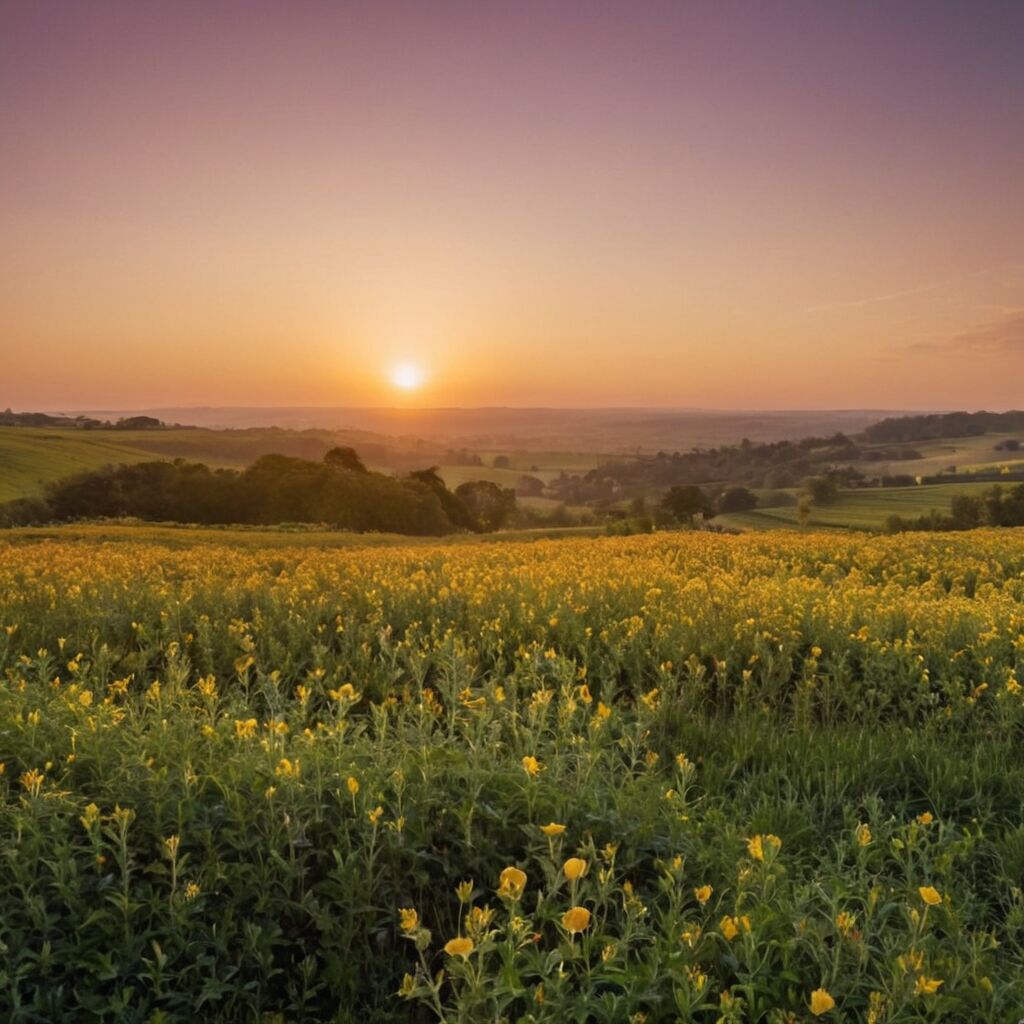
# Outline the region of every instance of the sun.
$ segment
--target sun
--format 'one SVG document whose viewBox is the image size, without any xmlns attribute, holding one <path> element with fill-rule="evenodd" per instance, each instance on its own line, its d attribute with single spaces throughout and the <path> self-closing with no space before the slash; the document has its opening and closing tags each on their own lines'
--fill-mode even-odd
<svg viewBox="0 0 1024 1024">
<path fill-rule="evenodd" d="M 404 391 L 412 391 L 418 389 L 424 382 L 424 373 L 419 366 L 410 362 L 405 362 L 397 365 L 391 371 L 391 382 L 397 388 Z"/>
</svg>

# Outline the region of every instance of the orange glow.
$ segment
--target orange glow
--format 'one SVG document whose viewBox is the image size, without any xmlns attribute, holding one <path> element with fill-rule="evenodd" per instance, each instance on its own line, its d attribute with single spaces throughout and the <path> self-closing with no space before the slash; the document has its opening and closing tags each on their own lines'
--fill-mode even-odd
<svg viewBox="0 0 1024 1024">
<path fill-rule="evenodd" d="M 856 5 L 812 5 L 795 25 L 785 8 L 750 6 L 742 32 L 718 5 L 601 5 L 584 19 L 572 5 L 311 5 L 302 11 L 256 2 L 260 14 L 235 19 L 217 5 L 70 5 L 43 0 L 11 7 L 0 42 L 0 164 L 0 407 L 66 409 L 194 405 L 382 405 L 402 396 L 406 405 L 634 405 L 741 408 L 935 408 L 1019 405 L 1024 339 L 1024 212 L 1018 180 L 1024 125 L 1007 97 L 1024 85 L 1010 27 L 956 5 L 916 18 L 914 3 L 874 21 Z M 950 39 L 960 48 L 955 76 L 947 70 Z M 409 359 L 430 375 L 392 372 Z"/>
<path fill-rule="evenodd" d="M 420 388 L 424 382 L 424 373 L 415 363 L 404 362 L 395 366 L 391 372 L 391 382 L 397 388 L 403 391 L 414 391 Z"/>
</svg>

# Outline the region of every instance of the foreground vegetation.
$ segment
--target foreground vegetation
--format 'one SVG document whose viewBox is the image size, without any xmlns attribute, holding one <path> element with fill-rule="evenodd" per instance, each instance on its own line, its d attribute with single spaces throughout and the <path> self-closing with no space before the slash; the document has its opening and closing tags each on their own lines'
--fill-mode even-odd
<svg viewBox="0 0 1024 1024">
<path fill-rule="evenodd" d="M 1024 534 L 1010 530 L 889 537 L 694 534 L 518 544 L 334 549 L 45 541 L 0 545 L 0 854 L 0 1015 L 4 1020 L 527 1021 L 1016 1021 L 1024 1004 L 1024 694 Z"/>
</svg>

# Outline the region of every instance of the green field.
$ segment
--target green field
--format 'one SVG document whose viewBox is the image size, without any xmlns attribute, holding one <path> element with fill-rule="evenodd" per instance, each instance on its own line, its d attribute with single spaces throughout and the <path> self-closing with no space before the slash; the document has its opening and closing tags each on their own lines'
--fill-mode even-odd
<svg viewBox="0 0 1024 1024">
<path fill-rule="evenodd" d="M 144 461 L 155 457 L 133 444 L 134 437 L 118 432 L 86 432 L 48 428 L 0 427 L 0 502 L 38 493 L 45 483 L 76 473 L 95 469 L 104 465 Z"/>
<path fill-rule="evenodd" d="M 980 493 L 992 487 L 992 483 L 958 483 L 889 488 L 868 488 L 841 491 L 834 504 L 813 506 L 809 524 L 811 528 L 836 529 L 878 530 L 882 528 L 887 517 L 894 514 L 906 518 L 915 518 L 933 511 L 949 513 L 954 495 Z M 716 517 L 714 523 L 744 529 L 798 529 L 796 505 L 783 507 L 758 509 L 742 513 L 729 513 Z"/>
<path fill-rule="evenodd" d="M 1018 467 L 1024 464 L 1024 455 L 1020 452 L 1000 452 L 995 449 L 996 444 L 1011 438 L 1021 438 L 1016 434 L 988 434 L 975 437 L 954 438 L 905 444 L 898 447 L 911 448 L 920 453 L 922 458 L 913 460 L 858 464 L 866 474 L 873 475 L 880 473 L 928 476 L 942 473 L 954 465 L 959 472 L 998 468 L 1005 465 Z"/>
</svg>

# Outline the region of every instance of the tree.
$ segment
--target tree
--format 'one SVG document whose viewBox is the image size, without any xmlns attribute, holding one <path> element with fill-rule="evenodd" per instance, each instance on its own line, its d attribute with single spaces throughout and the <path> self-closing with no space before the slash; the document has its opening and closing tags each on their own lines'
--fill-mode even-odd
<svg viewBox="0 0 1024 1024">
<path fill-rule="evenodd" d="M 443 480 L 440 476 L 438 466 L 433 466 L 427 469 L 409 472 L 407 479 L 423 485 L 436 495 L 448 519 L 458 528 L 476 531 L 476 523 L 463 501 L 459 496 L 448 490 Z"/>
<path fill-rule="evenodd" d="M 510 488 L 503 488 L 490 481 L 468 481 L 455 488 L 455 496 L 461 500 L 473 521 L 474 527 L 478 532 L 492 532 L 501 528 L 516 509 L 515 491 Z"/>
<path fill-rule="evenodd" d="M 719 497 L 718 510 L 722 513 L 746 511 L 758 507 L 758 498 L 753 492 L 743 487 L 730 487 Z"/>
<path fill-rule="evenodd" d="M 674 485 L 662 497 L 661 506 L 667 511 L 679 522 L 689 522 L 694 516 L 710 514 L 713 510 L 708 498 L 700 488 L 694 485 Z"/>
<path fill-rule="evenodd" d="M 506 469 L 511 467 L 511 459 L 506 455 L 501 454 L 495 456 L 492 461 L 493 468 Z"/>
<path fill-rule="evenodd" d="M 516 487 L 516 493 L 521 496 L 528 496 L 533 497 L 542 496 L 545 488 L 544 481 L 535 476 L 525 474 L 520 477 Z"/>
<path fill-rule="evenodd" d="M 971 495 L 954 495 L 951 500 L 951 518 L 954 529 L 972 529 L 982 524 L 985 513 L 985 506 L 981 499 Z"/>
<path fill-rule="evenodd" d="M 363 473 L 369 472 L 354 448 L 347 446 L 339 446 L 331 449 L 323 456 L 323 463 L 335 469 L 340 469 Z"/>
<path fill-rule="evenodd" d="M 163 427 L 165 425 L 159 419 L 149 416 L 142 415 L 119 419 L 114 425 L 114 429 L 123 430 L 133 430 L 156 429 Z"/>
<path fill-rule="evenodd" d="M 826 505 L 834 503 L 838 496 L 838 484 L 833 476 L 817 476 L 806 478 L 804 485 L 808 495 L 813 503 L 819 505 Z"/>
</svg>

